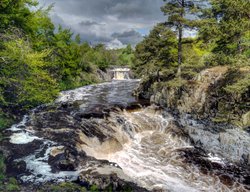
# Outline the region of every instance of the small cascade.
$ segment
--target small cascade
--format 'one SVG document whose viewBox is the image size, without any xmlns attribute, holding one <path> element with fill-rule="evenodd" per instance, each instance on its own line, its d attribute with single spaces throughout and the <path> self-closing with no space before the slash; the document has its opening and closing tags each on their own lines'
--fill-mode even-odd
<svg viewBox="0 0 250 192">
<path fill-rule="evenodd" d="M 128 68 L 116 68 L 110 71 L 113 73 L 113 80 L 123 80 L 130 79 L 130 69 Z"/>
</svg>

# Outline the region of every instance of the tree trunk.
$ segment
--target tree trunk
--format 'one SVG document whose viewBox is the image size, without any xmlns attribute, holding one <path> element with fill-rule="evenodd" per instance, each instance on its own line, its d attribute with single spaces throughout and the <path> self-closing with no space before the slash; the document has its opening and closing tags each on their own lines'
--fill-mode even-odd
<svg viewBox="0 0 250 192">
<path fill-rule="evenodd" d="M 183 56 L 182 51 L 182 46 L 183 30 L 183 25 L 181 22 L 178 27 L 178 67 L 177 76 L 180 77 L 181 75 L 181 66 L 183 58 L 181 57 L 183 57 L 182 54 Z M 181 2 L 181 6 L 184 10 L 185 8 L 185 0 L 182 0 Z M 183 19 L 184 16 L 184 14 L 182 11 L 180 15 Z"/>
<path fill-rule="evenodd" d="M 177 76 L 180 76 L 181 75 L 181 71 L 182 57 L 182 40 L 183 30 L 182 25 L 180 25 L 178 35 L 179 33 L 178 42 L 178 67 Z"/>
</svg>

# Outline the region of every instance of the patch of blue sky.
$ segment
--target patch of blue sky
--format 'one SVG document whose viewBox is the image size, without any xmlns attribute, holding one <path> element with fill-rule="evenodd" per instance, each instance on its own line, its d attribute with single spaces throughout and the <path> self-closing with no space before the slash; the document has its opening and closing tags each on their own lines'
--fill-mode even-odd
<svg viewBox="0 0 250 192">
<path fill-rule="evenodd" d="M 143 36 L 147 36 L 149 34 L 150 30 L 149 28 L 139 28 L 141 29 L 136 29 L 137 33 L 138 32 Z"/>
</svg>

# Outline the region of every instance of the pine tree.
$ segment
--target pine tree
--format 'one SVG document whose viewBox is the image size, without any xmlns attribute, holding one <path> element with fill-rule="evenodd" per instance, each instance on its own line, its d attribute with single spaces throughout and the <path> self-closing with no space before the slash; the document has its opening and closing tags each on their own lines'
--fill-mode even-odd
<svg viewBox="0 0 250 192">
<path fill-rule="evenodd" d="M 250 25 L 250 0 L 211 0 L 210 3 L 211 6 L 207 8 L 204 12 L 204 18 L 203 25 L 200 31 L 200 35 L 205 41 L 209 42 L 213 41 L 215 45 L 212 51 L 215 53 L 220 53 L 228 55 L 232 55 L 241 54 L 250 49 L 249 43 Z"/>
<path fill-rule="evenodd" d="M 135 65 L 134 66 L 134 70 L 135 68 L 138 75 L 148 75 L 155 72 L 159 71 L 165 68 L 171 73 L 175 70 L 176 66 L 174 66 L 177 61 L 177 39 L 175 33 L 168 28 L 162 23 L 160 23 L 153 28 L 148 36 L 140 43 L 136 47 L 135 55 L 136 59 Z"/>
<path fill-rule="evenodd" d="M 191 29 L 195 27 L 195 22 L 193 18 L 192 17 L 197 15 L 200 11 L 200 6 L 203 1 L 199 1 L 179 0 L 164 0 L 166 3 L 161 9 L 164 14 L 168 17 L 166 23 L 167 26 L 176 31 L 177 31 L 178 37 L 178 69 L 177 76 L 180 76 L 181 72 L 181 65 L 183 62 L 183 37 L 184 29 L 187 28 Z"/>
</svg>

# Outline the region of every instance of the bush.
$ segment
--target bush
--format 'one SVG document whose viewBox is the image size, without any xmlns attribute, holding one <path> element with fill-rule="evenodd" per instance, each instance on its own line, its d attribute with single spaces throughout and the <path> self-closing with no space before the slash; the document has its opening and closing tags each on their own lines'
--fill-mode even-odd
<svg viewBox="0 0 250 192">
<path fill-rule="evenodd" d="M 225 91 L 233 95 L 241 95 L 246 92 L 250 89 L 250 74 L 246 74 L 248 75 L 238 76 L 242 78 L 240 78 L 234 83 L 225 87 Z"/>
<path fill-rule="evenodd" d="M 14 178 L 9 178 L 9 181 L 7 185 L 6 186 L 6 191 L 9 192 L 16 192 L 20 191 L 20 186 L 19 188 L 18 183 L 16 179 Z"/>
</svg>

